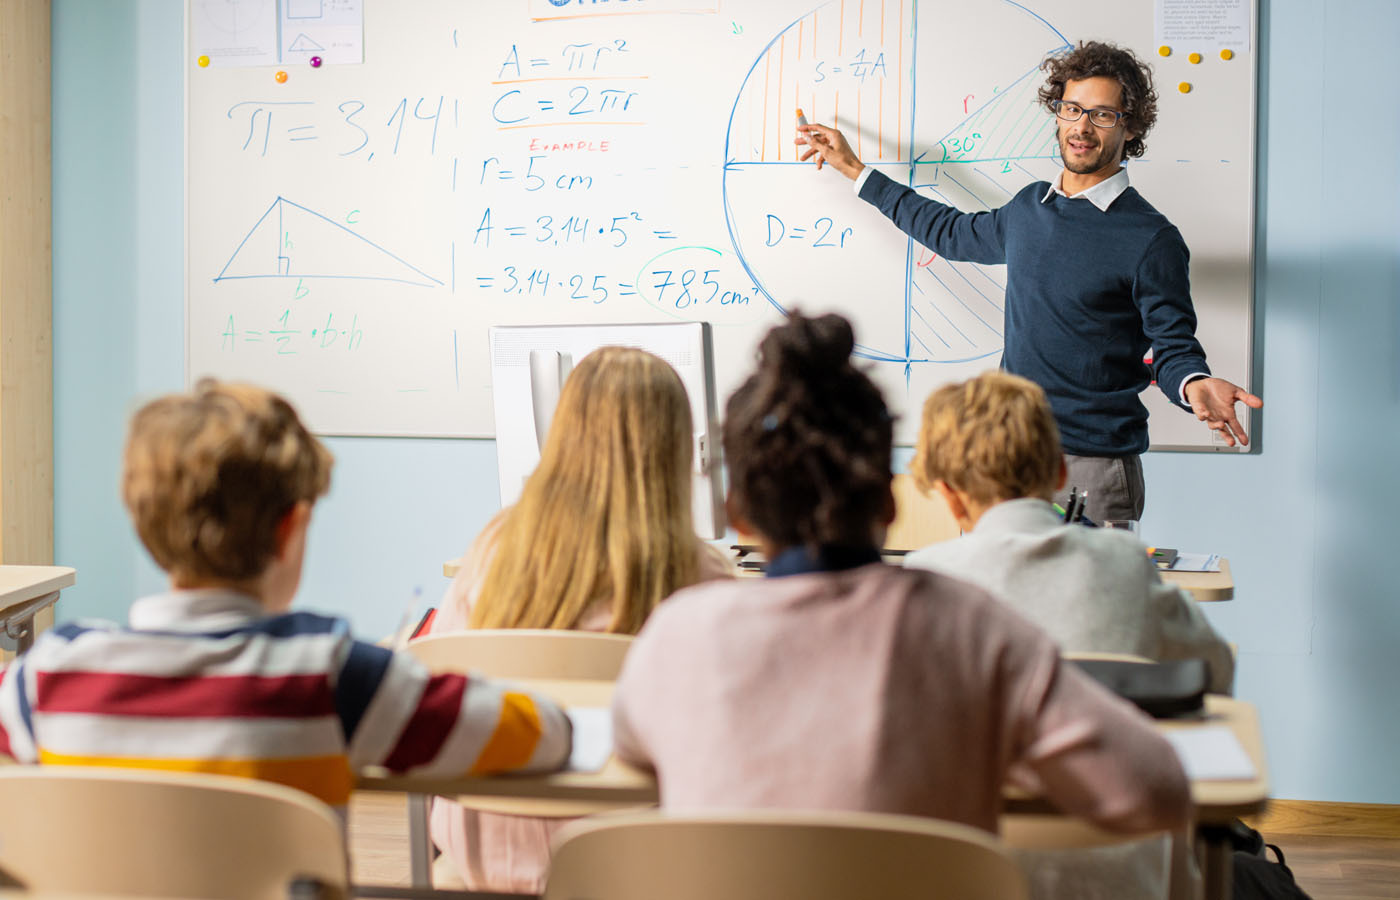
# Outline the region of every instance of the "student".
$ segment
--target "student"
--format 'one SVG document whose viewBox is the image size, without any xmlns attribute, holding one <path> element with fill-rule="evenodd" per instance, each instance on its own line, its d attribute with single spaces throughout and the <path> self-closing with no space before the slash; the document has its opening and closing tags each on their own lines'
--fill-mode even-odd
<svg viewBox="0 0 1400 900">
<path fill-rule="evenodd" d="M 1234 656 L 1200 611 L 1197 603 L 1178 587 L 1163 583 L 1142 544 L 1130 533 L 1102 528 L 1067 527 L 1048 500 L 1064 484 L 1067 474 L 1054 417 L 1043 391 L 1027 379 L 993 370 L 963 383 L 944 386 L 927 397 L 911 473 L 922 490 L 939 492 L 966 535 L 910 553 L 904 564 L 938 571 L 982 587 L 1044 630 L 1066 650 L 1133 654 L 1159 660 L 1203 657 L 1211 664 L 1211 692 L 1229 693 L 1233 682 Z"/>
<path fill-rule="evenodd" d="M 635 634 L 662 599 L 676 590 L 701 581 L 733 575 L 727 557 L 695 536 L 691 510 L 692 423 L 687 393 L 677 373 L 663 360 L 637 348 L 605 347 L 586 356 L 567 378 L 537 466 L 515 505 L 500 512 L 475 541 L 441 605 L 430 633 L 439 634 L 471 628 L 553 628 Z M 538 893 L 542 890 L 552 834 L 567 820 L 478 813 L 441 798 L 434 803 L 430 831 L 471 889 Z"/>
<path fill-rule="evenodd" d="M 933 573 L 883 565 L 878 550 L 894 510 L 891 483 L 892 421 L 877 387 L 851 363 L 853 333 L 844 318 L 794 316 L 762 340 L 757 371 L 729 398 L 723 445 L 730 472 L 729 514 L 736 527 L 756 535 L 770 562 L 767 578 L 696 586 L 673 596 L 655 612 L 630 652 L 614 697 L 615 743 L 620 758 L 656 770 L 663 806 L 674 808 L 817 808 L 880 811 L 937 817 L 995 831 L 1009 772 L 1022 770 L 1059 808 L 1117 831 L 1144 831 L 1181 826 L 1190 814 L 1188 783 L 1172 748 L 1140 713 L 1061 661 L 1053 641 L 977 587 Z"/>
<path fill-rule="evenodd" d="M 963 383 L 944 386 L 927 397 L 911 472 L 923 491 L 937 490 L 966 534 L 909 554 L 904 565 L 936 571 L 978 585 L 1041 628 L 1065 650 L 1125 653 L 1161 660 L 1199 657 L 1209 661 L 1212 692 L 1229 693 L 1233 682 L 1234 656 L 1187 593 L 1163 582 L 1141 543 L 1129 532 L 1067 525 L 1048 501 L 1068 477 L 1053 413 L 1040 386 L 1017 376 L 993 370 Z M 1038 895 L 1056 894 L 1088 899 L 1196 896 L 1199 875 L 1189 857 L 1189 836 L 1179 832 L 1172 847 L 1161 838 L 1084 851 L 1018 854 Z"/>
<path fill-rule="evenodd" d="M 159 398 L 135 413 L 124 453 L 123 496 L 141 540 L 169 577 L 170 592 L 139 599 L 130 609 L 128 626 L 83 620 L 48 631 L 0 676 L 0 750 L 25 763 L 116 766 L 240 775 L 297 787 L 344 811 L 360 767 L 380 764 L 395 772 L 431 776 L 558 769 L 569 757 L 572 728 L 562 711 L 549 700 L 481 679 L 430 674 L 411 657 L 350 639 L 344 620 L 288 609 L 298 585 L 313 504 L 328 488 L 332 457 L 282 398 L 256 387 L 202 381 L 190 392 Z"/>
</svg>

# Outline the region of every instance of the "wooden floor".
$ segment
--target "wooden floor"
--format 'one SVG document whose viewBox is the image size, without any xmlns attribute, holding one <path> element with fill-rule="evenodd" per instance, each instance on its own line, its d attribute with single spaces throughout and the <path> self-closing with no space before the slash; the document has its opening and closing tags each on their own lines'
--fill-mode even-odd
<svg viewBox="0 0 1400 900">
<path fill-rule="evenodd" d="M 1282 849 L 1299 885 L 1315 900 L 1373 900 L 1377 898 L 1400 898 L 1400 839 L 1390 838 L 1347 836 L 1295 835 L 1283 833 L 1268 833 L 1265 838 Z"/>
<path fill-rule="evenodd" d="M 1314 900 L 1392 900 L 1400 897 L 1400 838 L 1308 833 L 1293 834 L 1266 828 L 1270 823 L 1264 821 L 1266 839 L 1282 848 L 1299 883 Z M 356 794 L 350 806 L 350 837 L 354 879 L 357 884 L 406 886 L 410 881 L 405 800 L 401 796 L 389 794 Z M 1299 831 L 1316 832 L 1318 825 L 1299 827 Z"/>
</svg>

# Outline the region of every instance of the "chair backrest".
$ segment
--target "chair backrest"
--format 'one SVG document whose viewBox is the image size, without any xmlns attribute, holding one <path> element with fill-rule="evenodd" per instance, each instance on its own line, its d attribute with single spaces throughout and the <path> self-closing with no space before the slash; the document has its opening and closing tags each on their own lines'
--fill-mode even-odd
<svg viewBox="0 0 1400 900">
<path fill-rule="evenodd" d="M 1151 664 L 1154 660 L 1140 655 L 1114 652 L 1088 651 L 1064 651 L 1061 656 L 1068 660 L 1103 661 Z"/>
<path fill-rule="evenodd" d="M 289 898 L 295 879 L 320 887 L 303 896 L 339 899 L 348 895 L 348 872 L 343 823 L 331 808 L 310 795 L 282 785 L 229 776 L 138 770 L 39 766 L 0 768 L 0 883 L 38 891 L 164 898 Z"/>
<path fill-rule="evenodd" d="M 1003 813 L 998 822 L 1002 845 L 1011 849 L 1038 850 L 1062 850 L 1109 846 L 1142 841 L 1146 836 L 1140 833 L 1106 831 L 1084 820 L 1062 815 L 1016 814 Z"/>
<path fill-rule="evenodd" d="M 470 670 L 492 677 L 505 678 L 605 681 L 616 681 L 632 640 L 632 636 L 565 630 L 531 629 L 478 629 L 423 638 L 408 642 L 406 649 L 434 672 L 463 672 Z"/>
<path fill-rule="evenodd" d="M 544 900 L 650 900 L 659 896 L 674 900 L 766 900 L 773 897 L 800 897 L 806 900 L 905 900 L 1022 900 L 1028 896 L 1027 879 L 992 835 L 964 825 L 907 816 L 871 813 L 771 811 L 687 814 L 659 811 L 590 817 L 569 825 L 557 835 Z"/>
<path fill-rule="evenodd" d="M 917 550 L 929 545 L 958 537 L 962 531 L 940 495 L 923 495 L 909 474 L 898 474 L 893 477 L 892 486 L 896 507 L 895 519 L 888 528 L 884 543 L 885 548 L 895 550 Z"/>
</svg>

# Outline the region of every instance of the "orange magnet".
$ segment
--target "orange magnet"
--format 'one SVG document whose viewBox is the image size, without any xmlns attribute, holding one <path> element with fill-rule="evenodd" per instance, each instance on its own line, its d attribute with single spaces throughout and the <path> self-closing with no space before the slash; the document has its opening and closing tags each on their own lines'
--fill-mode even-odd
<svg viewBox="0 0 1400 900">
<path fill-rule="evenodd" d="M 279 70 L 275 75 L 275 80 L 279 83 L 285 83 L 288 79 L 288 73 L 284 70 Z"/>
</svg>

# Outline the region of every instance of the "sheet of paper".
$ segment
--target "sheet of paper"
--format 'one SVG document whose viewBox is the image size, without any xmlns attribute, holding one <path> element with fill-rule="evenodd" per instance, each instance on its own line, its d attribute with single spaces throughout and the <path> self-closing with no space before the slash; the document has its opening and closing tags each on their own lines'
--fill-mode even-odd
<svg viewBox="0 0 1400 900">
<path fill-rule="evenodd" d="M 1176 751 L 1189 778 L 1196 780 L 1224 780 L 1249 779 L 1257 776 L 1257 770 L 1235 734 L 1225 725 L 1169 730 L 1164 734 Z"/>
<path fill-rule="evenodd" d="M 277 0 L 195 0 L 190 5 L 190 38 L 194 57 L 208 56 L 211 65 L 217 67 L 273 65 L 278 64 L 277 21 Z"/>
<path fill-rule="evenodd" d="M 1181 572 L 1220 572 L 1220 556 L 1216 554 L 1179 552 L 1176 559 L 1170 567 L 1170 571 Z"/>
<path fill-rule="evenodd" d="M 613 735 L 611 709 L 605 707 L 573 707 L 565 710 L 573 726 L 573 745 L 568 767 L 569 771 L 594 772 L 601 770 L 611 755 L 613 748 Z"/>
<path fill-rule="evenodd" d="M 1230 48 L 1237 52 L 1249 52 L 1251 40 L 1251 24 L 1250 3 L 1245 0 L 1155 0 L 1155 31 L 1157 44 L 1177 48 L 1184 52 Z"/>
<path fill-rule="evenodd" d="M 290 65 L 308 63 L 313 56 L 319 56 L 325 64 L 358 64 L 363 62 L 363 0 L 281 0 L 281 62 Z"/>
</svg>

